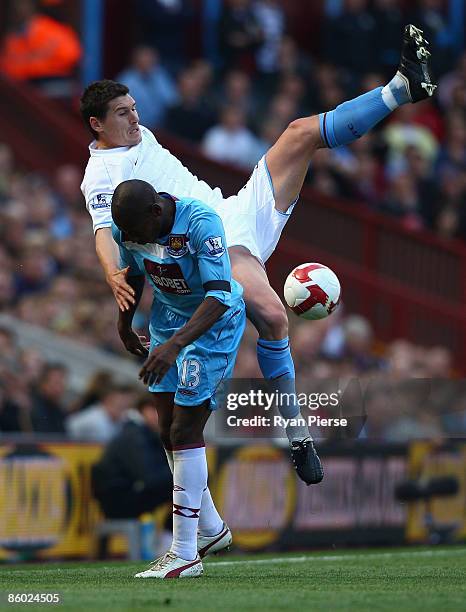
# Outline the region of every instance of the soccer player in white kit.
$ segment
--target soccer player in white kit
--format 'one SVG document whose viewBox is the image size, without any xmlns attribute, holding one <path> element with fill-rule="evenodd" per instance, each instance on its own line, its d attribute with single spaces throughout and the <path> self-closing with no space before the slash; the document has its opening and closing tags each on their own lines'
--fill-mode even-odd
<svg viewBox="0 0 466 612">
<path fill-rule="evenodd" d="M 342 104 L 332 111 L 293 121 L 257 165 L 247 183 L 238 194 L 225 199 L 220 189 L 211 187 L 196 177 L 174 156 L 160 145 L 150 131 L 139 124 L 136 103 L 125 86 L 108 80 L 99 81 L 88 86 L 81 97 L 81 115 L 95 138 L 89 147 L 90 157 L 82 185 L 87 207 L 93 219 L 97 253 L 120 309 L 127 309 L 134 300 L 131 287 L 126 283 L 125 270 L 119 270 L 118 252 L 111 233 L 111 197 L 118 184 L 129 179 L 144 179 L 158 191 L 164 191 L 178 197 L 191 196 L 213 207 L 223 221 L 231 261 L 233 276 L 243 287 L 248 317 L 259 332 L 257 351 L 260 368 L 265 378 L 274 380 L 288 392 L 295 375 L 288 339 L 288 318 L 282 302 L 270 285 L 263 265 L 276 247 L 281 233 L 296 203 L 313 154 L 320 148 L 331 148 L 352 143 L 402 104 L 416 102 L 431 96 L 435 89 L 429 70 L 427 44 L 420 30 L 409 24 L 405 30 L 399 71 L 388 84 Z M 320 482 L 324 474 L 307 427 L 299 425 L 286 427 L 292 456 L 298 475 L 308 484 Z M 283 417 L 301 422 L 299 407 L 291 404 L 280 408 Z"/>
</svg>

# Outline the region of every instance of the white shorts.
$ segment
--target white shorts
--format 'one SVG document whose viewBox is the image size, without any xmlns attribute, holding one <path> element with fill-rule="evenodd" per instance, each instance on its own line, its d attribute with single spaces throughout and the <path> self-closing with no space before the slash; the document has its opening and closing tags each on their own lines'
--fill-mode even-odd
<svg viewBox="0 0 466 612">
<path fill-rule="evenodd" d="M 273 186 L 264 155 L 258 163 L 248 181 L 238 194 L 225 199 L 215 209 L 222 219 L 228 246 L 244 246 L 257 258 L 264 264 L 277 246 L 282 231 L 292 212 L 296 201 L 291 204 L 286 213 L 279 211 L 275 208 L 275 202 Z"/>
</svg>

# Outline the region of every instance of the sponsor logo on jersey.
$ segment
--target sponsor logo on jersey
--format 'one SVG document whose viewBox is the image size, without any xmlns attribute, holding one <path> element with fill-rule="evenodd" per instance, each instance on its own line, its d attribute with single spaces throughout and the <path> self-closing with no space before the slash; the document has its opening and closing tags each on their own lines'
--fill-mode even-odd
<svg viewBox="0 0 466 612">
<path fill-rule="evenodd" d="M 188 251 L 187 240 L 185 235 L 171 234 L 168 238 L 167 252 L 173 257 L 180 257 L 185 255 Z"/>
<path fill-rule="evenodd" d="M 222 243 L 222 239 L 221 235 L 216 237 L 209 237 L 205 242 L 208 249 L 209 254 L 215 257 L 219 257 L 224 254 L 225 250 Z"/>
<path fill-rule="evenodd" d="M 192 293 L 180 267 L 178 264 L 161 264 L 145 259 L 144 260 L 144 265 L 146 270 L 153 282 L 160 291 L 167 293 L 178 295 L 187 295 Z"/>
<path fill-rule="evenodd" d="M 99 194 L 92 199 L 90 204 L 92 209 L 96 210 L 97 209 L 103 209 L 110 208 L 111 204 L 112 194 L 103 193 L 105 194 Z"/>
</svg>

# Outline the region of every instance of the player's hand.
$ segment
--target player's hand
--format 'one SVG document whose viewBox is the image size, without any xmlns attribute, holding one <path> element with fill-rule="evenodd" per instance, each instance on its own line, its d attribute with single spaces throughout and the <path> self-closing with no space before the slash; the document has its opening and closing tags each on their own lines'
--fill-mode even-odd
<svg viewBox="0 0 466 612">
<path fill-rule="evenodd" d="M 138 377 L 147 385 L 157 384 L 161 381 L 175 362 L 181 348 L 176 342 L 168 341 L 167 342 L 155 348 L 150 354 L 143 366 Z"/>
<path fill-rule="evenodd" d="M 107 276 L 107 281 L 111 288 L 119 308 L 122 312 L 129 310 L 131 306 L 135 304 L 134 291 L 132 287 L 126 282 L 126 276 L 129 269 L 129 265 L 128 267 L 118 270 Z"/>
<path fill-rule="evenodd" d="M 149 353 L 148 349 L 150 345 L 147 338 L 143 335 L 139 335 L 132 330 L 132 328 L 121 328 L 119 327 L 118 331 L 121 339 L 127 351 L 137 356 L 141 357 L 147 357 Z"/>
</svg>

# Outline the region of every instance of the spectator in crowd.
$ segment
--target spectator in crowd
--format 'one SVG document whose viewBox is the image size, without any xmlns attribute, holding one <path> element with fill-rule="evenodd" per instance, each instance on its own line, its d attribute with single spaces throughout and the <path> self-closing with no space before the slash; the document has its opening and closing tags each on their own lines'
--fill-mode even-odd
<svg viewBox="0 0 466 612">
<path fill-rule="evenodd" d="M 30 82 L 40 86 L 47 95 L 62 97 L 70 97 L 74 91 L 70 81 L 74 76 L 74 72 L 81 55 L 81 49 L 78 37 L 72 28 L 68 25 L 57 21 L 39 12 L 36 0 L 16 0 L 13 4 L 13 17 L 8 31 L 3 41 L 0 53 L 0 72 L 13 79 Z"/>
<path fill-rule="evenodd" d="M 255 70 L 255 54 L 264 40 L 264 36 L 252 5 L 251 0 L 225 0 L 219 26 L 219 49 L 226 69 L 241 69 L 250 73 Z"/>
<path fill-rule="evenodd" d="M 349 78 L 353 79 L 373 69 L 375 60 L 374 53 L 377 33 L 375 19 L 368 9 L 368 0 L 345 0 L 343 13 L 339 16 L 328 20 L 326 24 L 325 41 L 325 56 L 330 62 L 347 70 Z"/>
<path fill-rule="evenodd" d="M 119 433 L 108 443 L 101 458 L 92 471 L 92 481 L 94 493 L 105 516 L 112 519 L 136 518 L 144 513 L 152 511 L 172 498 L 172 475 L 167 462 L 164 449 L 159 435 L 157 411 L 152 397 L 144 396 L 139 399 L 136 406 L 137 410 L 131 410 Z"/>
<path fill-rule="evenodd" d="M 148 46 L 138 46 L 133 50 L 131 65 L 117 76 L 117 81 L 126 85 L 137 102 L 137 109 L 140 123 L 149 128 L 161 127 L 164 121 L 167 108 L 175 104 L 177 100 L 177 93 L 175 84 L 171 76 L 160 63 L 158 51 Z"/>
<path fill-rule="evenodd" d="M 228 106 L 233 106 L 242 110 L 248 120 L 252 119 L 257 109 L 251 87 L 251 79 L 248 74 L 240 70 L 232 70 L 224 76 L 222 85 L 219 89 L 219 92 L 215 100 L 215 107 Z"/>
<path fill-rule="evenodd" d="M 375 49 L 372 51 L 376 54 L 374 63 L 378 69 L 383 71 L 385 77 L 389 77 L 397 68 L 399 61 L 399 56 L 402 40 L 403 27 L 405 23 L 400 4 L 400 0 L 375 0 L 374 4 L 375 38 Z"/>
<path fill-rule="evenodd" d="M 66 367 L 59 363 L 46 363 L 37 382 L 36 390 L 33 396 L 32 404 L 31 417 L 33 428 L 35 432 L 64 434 L 66 414 L 65 398 L 67 389 L 67 383 L 68 373 Z"/>
<path fill-rule="evenodd" d="M 205 82 L 202 73 L 195 69 L 191 68 L 184 71 L 180 74 L 178 82 L 179 96 L 179 101 L 168 110 L 166 118 L 165 127 L 173 134 L 191 141 L 197 143 L 201 141 L 206 131 L 214 124 L 215 118 L 205 99 Z"/>
<path fill-rule="evenodd" d="M 438 101 L 442 108 L 446 110 L 451 106 L 455 99 L 454 92 L 458 87 L 463 88 L 465 87 L 466 79 L 466 51 L 463 52 L 457 61 L 456 65 L 453 70 L 444 75 L 439 81 L 438 96 Z"/>
<path fill-rule="evenodd" d="M 131 408 L 133 400 L 133 392 L 132 388 L 126 386 L 113 384 L 108 386 L 103 392 L 100 401 L 84 410 L 68 417 L 66 424 L 66 428 L 69 435 L 72 439 L 85 441 L 102 442 L 107 443 L 119 432 L 128 410 Z"/>
<path fill-rule="evenodd" d="M 237 107 L 227 106 L 221 112 L 219 124 L 207 131 L 203 141 L 203 151 L 211 159 L 221 162 L 229 163 L 240 168 L 248 169 L 252 169 L 258 161 L 257 155 L 258 143 L 256 138 L 246 125 L 246 119 L 243 111 Z"/>
<path fill-rule="evenodd" d="M 262 42 L 256 53 L 256 66 L 260 73 L 269 74 L 275 74 L 278 70 L 278 61 L 280 45 L 285 33 L 285 14 L 280 2 L 276 0 L 257 0 L 253 5 L 253 12 L 262 35 Z"/>
<path fill-rule="evenodd" d="M 441 0 L 419 0 L 410 4 L 411 11 L 408 15 L 408 22 L 416 24 L 423 31 L 426 38 L 431 42 L 432 60 L 432 67 L 435 75 L 442 75 L 451 67 L 453 58 L 454 48 L 454 32 L 452 28 L 457 24 L 449 24 L 447 10 L 452 10 L 454 4 L 459 4 L 463 0 L 448 0 L 448 3 Z"/>
<path fill-rule="evenodd" d="M 188 32 L 194 13 L 192 0 L 136 0 L 135 9 L 139 26 L 141 30 L 142 43 L 160 50 L 162 64 L 170 71 L 172 75 L 176 75 L 186 65 Z"/>
</svg>

